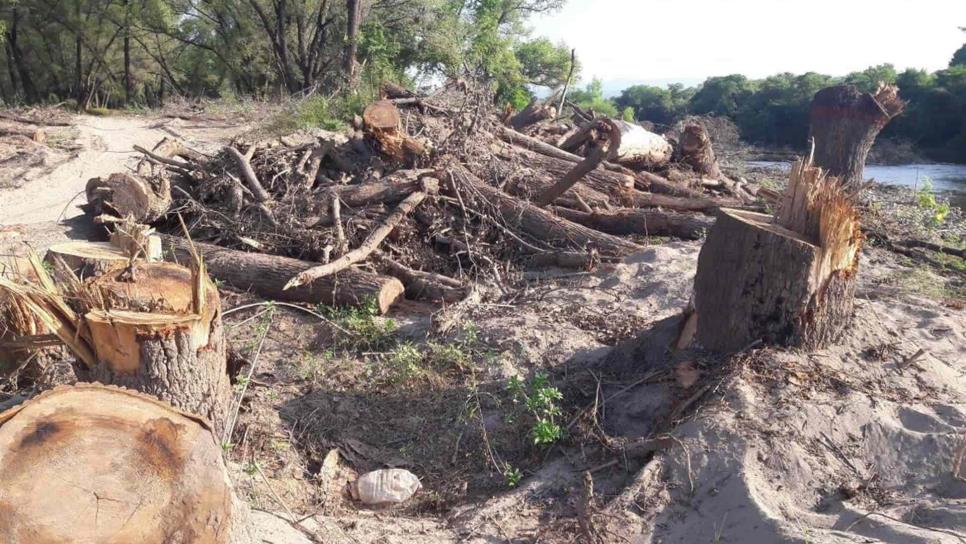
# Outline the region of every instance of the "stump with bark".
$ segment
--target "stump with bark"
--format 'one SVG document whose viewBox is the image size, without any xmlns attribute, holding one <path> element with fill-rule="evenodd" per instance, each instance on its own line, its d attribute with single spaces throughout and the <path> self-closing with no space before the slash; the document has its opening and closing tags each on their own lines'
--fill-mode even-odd
<svg viewBox="0 0 966 544">
<path fill-rule="evenodd" d="M 95 178 L 90 179 L 86 186 L 87 203 L 84 208 L 94 216 L 106 215 L 121 218 L 130 218 L 139 223 L 149 224 L 164 216 L 171 204 L 171 184 L 166 176 L 159 176 L 157 185 L 139 176 L 123 173 L 116 173 L 110 175 L 107 179 Z"/>
<path fill-rule="evenodd" d="M 723 177 L 715 155 L 710 137 L 703 126 L 697 123 L 687 124 L 682 132 L 679 141 L 678 151 L 681 161 L 691 166 L 696 173 L 714 180 L 719 179 Z"/>
<path fill-rule="evenodd" d="M 814 349 L 835 341 L 850 322 L 862 235 L 850 195 L 840 185 L 836 178 L 826 177 L 820 169 L 799 161 L 792 169 L 789 183 L 776 216 L 723 208 L 700 253 L 695 281 L 694 304 L 698 316 L 697 339 L 707 348 L 721 352 L 734 352 L 760 340 L 765 343 Z"/>
<path fill-rule="evenodd" d="M 903 111 L 905 104 L 898 96 L 896 86 L 882 84 L 875 93 L 864 93 L 849 84 L 822 89 L 814 96 L 810 110 L 810 135 L 814 142 L 814 162 L 832 176 L 838 177 L 843 185 L 857 187 L 863 182 L 863 170 L 867 155 L 879 133 L 891 119 Z"/>
<path fill-rule="evenodd" d="M 94 542 L 101 544 L 167 544 L 172 543 L 239 544 L 246 541 L 247 510 L 235 499 L 218 444 L 205 421 L 151 397 L 128 390 L 97 384 L 79 384 L 53 389 L 0 415 L 0 541 L 11 543 Z"/>
</svg>

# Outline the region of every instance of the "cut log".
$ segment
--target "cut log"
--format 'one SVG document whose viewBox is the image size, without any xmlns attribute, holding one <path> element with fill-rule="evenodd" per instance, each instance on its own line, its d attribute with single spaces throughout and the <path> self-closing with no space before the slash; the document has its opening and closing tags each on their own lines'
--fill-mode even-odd
<svg viewBox="0 0 966 544">
<path fill-rule="evenodd" d="M 540 242 L 562 247 L 585 249 L 595 249 L 605 255 L 627 255 L 643 250 L 641 246 L 617 237 L 594 230 L 558 217 L 547 211 L 509 195 L 485 183 L 463 167 L 458 165 L 452 168 L 458 172 L 458 177 L 467 181 L 469 188 L 483 202 L 477 202 L 477 209 L 483 211 L 497 214 L 506 226 L 524 232 Z"/>
<path fill-rule="evenodd" d="M 698 174 L 717 181 L 723 177 L 715 155 L 710 137 L 703 126 L 696 123 L 685 125 L 680 137 L 678 153 L 681 161 L 690 166 Z"/>
<path fill-rule="evenodd" d="M 93 298 L 107 302 L 105 306 L 92 308 L 83 317 L 97 361 L 93 366 L 77 368 L 78 377 L 83 380 L 123 386 L 157 396 L 178 408 L 211 420 L 218 432 L 222 431 L 231 397 L 225 341 L 218 290 L 206 275 L 199 276 L 187 268 L 173 263 L 152 263 L 138 262 L 129 267 L 121 267 L 93 279 L 85 286 Z"/>
<path fill-rule="evenodd" d="M 655 168 L 665 165 L 670 161 L 673 151 L 671 144 L 662 136 L 649 131 L 638 125 L 619 120 L 612 120 L 621 131 L 620 144 L 614 161 L 633 170 L 641 170 L 649 168 Z"/>
<path fill-rule="evenodd" d="M 46 133 L 43 127 L 38 127 L 34 128 L 2 124 L 4 125 L 0 125 L 0 136 L 21 136 L 39 144 L 44 144 L 46 141 Z"/>
<path fill-rule="evenodd" d="M 106 242 L 95 242 L 71 241 L 53 245 L 49 248 L 45 258 L 47 262 L 56 267 L 59 261 L 63 262 L 77 277 L 83 278 L 101 275 L 105 272 L 127 263 L 130 259 L 127 253 L 113 244 Z"/>
<path fill-rule="evenodd" d="M 413 193 L 403 200 L 378 228 L 374 230 L 359 247 L 347 253 L 334 261 L 302 271 L 287 282 L 283 289 L 288 290 L 312 283 L 320 278 L 330 276 L 354 264 L 364 261 L 392 231 L 398 223 L 410 213 L 430 194 L 435 194 L 438 190 L 438 181 L 432 178 L 422 178 L 423 189 Z"/>
<path fill-rule="evenodd" d="M 130 218 L 139 223 L 150 224 L 164 216 L 171 204 L 170 182 L 166 176 L 159 176 L 159 184 L 156 188 L 152 183 L 143 178 L 124 173 L 114 173 L 106 179 L 94 178 L 88 181 L 86 188 L 87 204 L 84 209 L 95 217 L 104 214 L 124 218 Z"/>
<path fill-rule="evenodd" d="M 406 288 L 406 295 L 413 299 L 428 300 L 438 302 L 453 303 L 463 300 L 469 292 L 469 288 L 457 280 L 438 274 L 412 269 L 384 255 L 380 255 L 379 260 L 388 270 L 391 275 L 400 279 Z"/>
<path fill-rule="evenodd" d="M 569 220 L 606 233 L 616 235 L 631 235 L 672 236 L 687 239 L 700 239 L 709 232 L 714 223 L 714 219 L 703 215 L 674 213 L 639 209 L 621 209 L 613 211 L 588 213 L 581 211 L 555 206 L 554 213 Z"/>
<path fill-rule="evenodd" d="M 195 246 L 204 259 L 208 271 L 211 276 L 242 290 L 250 290 L 263 297 L 278 300 L 315 304 L 322 303 L 332 305 L 363 305 L 372 299 L 382 313 L 386 312 L 404 292 L 404 287 L 398 279 L 350 268 L 330 277 L 322 278 L 310 285 L 288 290 L 282 288 L 292 277 L 319 264 L 285 257 L 239 251 L 210 244 L 195 242 Z M 166 235 L 161 235 L 166 258 L 185 262 L 191 258 L 187 241 L 182 238 Z"/>
<path fill-rule="evenodd" d="M 395 160 L 402 161 L 413 160 L 426 154 L 427 150 L 425 143 L 407 135 L 402 128 L 401 116 L 397 107 L 390 100 L 380 100 L 369 105 L 363 113 L 364 127 L 367 135 L 373 139 L 382 153 Z"/>
<path fill-rule="evenodd" d="M 81 384 L 53 389 L 0 414 L 0 514 L 0 541 L 11 543 L 47 543 L 62 542 L 170 544 L 174 542 L 220 544 L 241 544 L 249 519 L 233 494 L 220 448 L 206 422 L 158 400 L 128 390 L 96 384 Z"/>
<path fill-rule="evenodd" d="M 812 101 L 810 111 L 810 134 L 814 144 L 814 163 L 825 170 L 831 176 L 837 177 L 844 186 L 858 187 L 864 182 L 863 173 L 866 157 L 878 134 L 891 119 L 903 111 L 905 104 L 898 96 L 896 86 L 882 84 L 875 94 L 864 93 L 849 84 L 825 88 L 816 93 Z"/>
<path fill-rule="evenodd" d="M 707 348 L 722 352 L 733 352 L 760 340 L 766 343 L 814 349 L 822 347 L 836 340 L 851 320 L 861 235 L 856 213 L 837 179 L 824 177 L 819 169 L 795 163 L 783 203 L 776 217 L 723 208 L 700 253 L 695 281 L 694 304 L 698 315 L 697 338 Z"/>
<path fill-rule="evenodd" d="M 519 130 L 530 125 L 537 123 L 544 120 L 553 118 L 556 114 L 555 108 L 538 100 L 533 100 L 525 108 L 510 119 L 510 124 L 515 130 Z"/>
</svg>

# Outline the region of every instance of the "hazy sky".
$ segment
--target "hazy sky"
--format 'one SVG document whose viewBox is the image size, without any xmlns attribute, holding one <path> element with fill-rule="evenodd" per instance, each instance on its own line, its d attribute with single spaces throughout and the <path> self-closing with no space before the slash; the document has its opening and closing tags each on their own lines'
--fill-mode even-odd
<svg viewBox="0 0 966 544">
<path fill-rule="evenodd" d="M 840 75 L 872 65 L 889 62 L 901 69 L 912 67 L 933 70 L 946 67 L 954 51 L 966 41 L 966 34 L 957 27 L 966 26 L 966 0 L 816 0 L 800 1 L 778 0 L 569 0 L 564 10 L 532 19 L 533 33 L 574 46 L 583 65 L 583 81 L 599 76 L 612 93 L 633 82 L 645 81 L 660 84 L 675 80 L 692 84 L 710 76 L 740 73 L 756 78 L 786 71 L 796 73 L 811 71 Z"/>
</svg>

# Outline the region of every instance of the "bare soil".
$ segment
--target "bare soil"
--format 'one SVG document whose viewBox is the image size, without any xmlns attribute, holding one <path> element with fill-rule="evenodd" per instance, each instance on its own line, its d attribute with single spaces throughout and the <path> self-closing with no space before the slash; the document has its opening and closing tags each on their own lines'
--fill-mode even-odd
<svg viewBox="0 0 966 544">
<path fill-rule="evenodd" d="M 253 508 L 263 543 L 632 542 L 840 543 L 847 542 L 957 542 L 966 540 L 966 475 L 959 470 L 966 446 L 966 328 L 961 269 L 931 266 L 868 244 L 862 258 L 860 299 L 853 327 L 836 347 L 810 353 L 753 346 L 726 358 L 675 348 L 683 309 L 688 305 L 700 242 L 653 243 L 620 263 L 582 271 L 547 269 L 504 278 L 504 285 L 485 288 L 468 302 L 445 308 L 406 300 L 385 317 L 314 307 L 315 315 L 222 288 L 237 394 L 244 394 L 240 421 L 225 449 L 236 487 Z M 236 129 L 186 129 L 190 121 L 142 117 L 80 117 L 76 128 L 82 151 L 42 177 L 33 177 L 17 189 L 0 189 L 0 253 L 19 251 L 25 241 L 40 249 L 60 239 L 88 237 L 82 222 L 53 223 L 90 176 L 107 174 L 127 166 L 132 144 L 148 147 L 167 134 L 158 122 L 200 146 L 217 144 Z M 393 509 L 369 509 L 350 499 L 345 485 L 364 471 L 390 466 L 410 469 L 424 484 L 413 500 Z M 540 372 L 563 394 L 555 420 L 565 431 L 553 444 L 534 444 L 531 416 L 511 385 L 516 377 L 525 384 Z M 28 394 L 41 384 L 4 383 L 9 394 Z M 50 369 L 45 373 L 67 382 L 71 374 Z M 452 317 L 457 325 L 443 333 L 438 326 Z"/>
</svg>

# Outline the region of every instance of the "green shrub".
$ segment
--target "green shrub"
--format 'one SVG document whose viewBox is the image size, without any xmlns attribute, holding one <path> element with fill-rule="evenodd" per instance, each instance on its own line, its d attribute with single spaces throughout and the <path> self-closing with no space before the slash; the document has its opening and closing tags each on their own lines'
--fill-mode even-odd
<svg viewBox="0 0 966 544">
<path fill-rule="evenodd" d="M 920 208 L 931 212 L 930 220 L 934 225 L 938 225 L 942 223 L 948 215 L 950 211 L 950 205 L 948 201 L 940 201 L 933 191 L 933 185 L 931 179 L 927 177 L 923 179 L 923 184 L 917 193 L 918 204 Z"/>
</svg>

